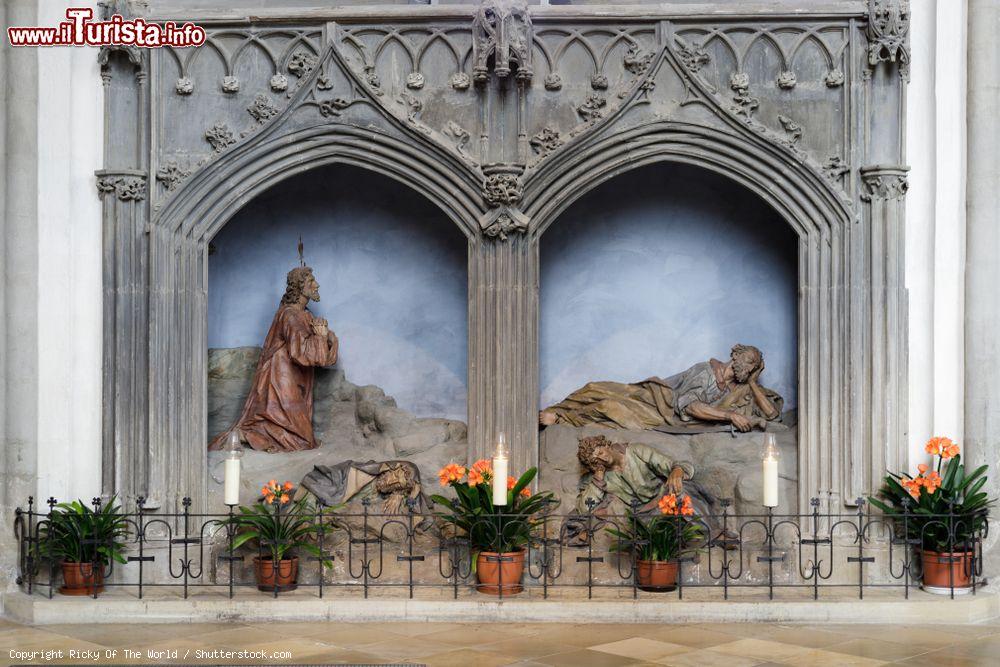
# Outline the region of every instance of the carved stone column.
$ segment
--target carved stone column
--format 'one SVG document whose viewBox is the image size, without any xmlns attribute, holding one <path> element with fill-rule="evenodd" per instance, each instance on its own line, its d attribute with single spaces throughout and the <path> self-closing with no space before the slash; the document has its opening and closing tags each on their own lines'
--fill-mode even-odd
<svg viewBox="0 0 1000 667">
<path fill-rule="evenodd" d="M 990 481 L 984 489 L 994 498 L 1000 485 L 996 468 L 1000 454 L 1000 391 L 997 387 L 997 379 L 1000 375 L 1000 346 L 997 342 L 997 331 L 1000 326 L 1000 300 L 996 292 L 1000 279 L 1000 190 L 996 187 L 1000 179 L 1000 158 L 996 152 L 1000 136 L 996 119 L 1000 109 L 1000 92 L 996 80 L 996 73 L 1000 67 L 1000 53 L 996 45 L 996 32 L 1000 25 L 1000 0 L 970 0 L 968 17 L 968 132 L 965 311 L 965 410 L 964 431 L 966 455 L 970 465 L 991 464 Z M 997 531 L 992 531 L 986 546 L 986 564 L 992 568 L 988 575 L 996 572 L 998 542 Z"/>
<path fill-rule="evenodd" d="M 908 337 L 907 314 L 908 310 L 903 258 L 905 245 L 904 226 L 905 199 L 908 167 L 889 165 L 877 165 L 861 168 L 862 190 L 861 198 L 866 204 L 866 222 L 870 226 L 867 270 L 870 287 L 867 310 L 870 315 L 868 342 L 870 365 L 866 369 L 871 375 L 871 396 L 860 397 L 867 406 L 854 414 L 854 418 L 867 421 L 869 447 L 864 448 L 851 462 L 850 489 L 860 495 L 877 489 L 886 470 L 898 470 L 907 468 L 906 432 L 907 416 L 907 345 Z"/>
<path fill-rule="evenodd" d="M 146 140 L 147 57 L 137 49 L 109 47 L 101 50 L 99 57 L 105 91 L 105 169 L 97 172 L 97 188 L 102 201 L 104 266 L 103 429 L 102 494 L 106 497 L 117 495 L 124 503 L 132 504 L 138 496 L 150 497 L 150 507 L 158 506 L 156 497 L 149 490 L 148 413 L 148 251 L 148 184 Z"/>
<path fill-rule="evenodd" d="M 505 433 L 509 442 L 512 475 L 537 464 L 538 324 L 538 245 L 526 234 L 516 233 L 505 239 L 486 237 L 470 244 L 469 285 L 469 416 L 470 456 L 473 460 L 491 455 L 499 432 Z"/>
</svg>

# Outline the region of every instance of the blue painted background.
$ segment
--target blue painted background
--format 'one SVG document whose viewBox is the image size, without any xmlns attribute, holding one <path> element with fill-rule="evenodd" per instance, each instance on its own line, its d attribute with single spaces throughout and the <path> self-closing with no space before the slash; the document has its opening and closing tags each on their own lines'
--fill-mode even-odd
<svg viewBox="0 0 1000 667">
<path fill-rule="evenodd" d="M 540 349 L 542 406 L 553 404 L 590 380 L 636 381 L 654 375 L 667 377 L 711 356 L 727 360 L 730 347 L 737 342 L 756 345 L 764 352 L 766 367 L 761 381 L 786 397 L 786 408 L 796 403 L 797 239 L 789 226 L 760 198 L 725 178 L 697 168 L 665 163 L 626 173 L 592 190 L 566 210 L 541 239 L 541 302 Z"/>
<path fill-rule="evenodd" d="M 633 171 L 599 187 L 568 209 L 541 239 L 541 404 L 552 404 L 586 382 L 594 379 L 634 380 L 674 373 L 711 356 L 723 358 L 734 341 L 759 345 L 767 358 L 764 383 L 782 393 L 793 407 L 796 382 L 796 239 L 786 224 L 755 195 L 708 171 L 668 164 Z M 466 420 L 467 308 L 466 240 L 440 210 L 413 191 L 383 176 L 335 165 L 282 182 L 250 203 L 213 239 L 209 267 L 209 347 L 260 345 L 282 294 L 286 272 L 297 264 L 296 242 L 302 235 L 307 261 L 320 281 L 322 300 L 311 309 L 328 319 L 341 340 L 341 366 L 353 383 L 378 385 L 414 414 Z"/>
<path fill-rule="evenodd" d="M 321 302 L 309 305 L 314 313 L 327 318 L 341 342 L 339 365 L 353 384 L 377 384 L 401 406 L 418 415 L 466 419 L 467 335 L 467 242 L 461 232 L 438 208 L 410 188 L 372 172 L 338 165 L 319 169 L 280 183 L 242 208 L 212 241 L 215 251 L 209 258 L 209 348 L 261 345 L 284 290 L 286 271 L 298 265 L 297 242 L 300 234 L 305 245 L 305 258 L 320 283 Z"/>
</svg>

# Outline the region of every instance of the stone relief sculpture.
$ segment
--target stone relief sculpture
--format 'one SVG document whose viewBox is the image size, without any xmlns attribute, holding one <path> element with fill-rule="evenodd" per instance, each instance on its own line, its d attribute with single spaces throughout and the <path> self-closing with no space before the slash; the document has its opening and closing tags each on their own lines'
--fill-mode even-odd
<svg viewBox="0 0 1000 667">
<path fill-rule="evenodd" d="M 250 390 L 241 415 L 231 429 L 219 435 L 209 444 L 209 449 L 221 449 L 232 429 L 238 429 L 244 443 L 256 450 L 275 452 L 313 449 L 319 446 L 312 429 L 314 366 L 332 366 L 337 361 L 339 342 L 325 319 L 316 317 L 307 308 L 309 301 L 320 301 L 319 286 L 310 267 L 302 266 L 291 270 L 287 276 L 286 291 L 266 337 Z"/>
<path fill-rule="evenodd" d="M 602 518 L 609 514 L 622 515 L 635 503 L 640 513 L 651 513 L 657 511 L 657 503 L 662 496 L 669 493 L 690 495 L 697 515 L 703 517 L 718 513 L 717 499 L 692 480 L 696 470 L 691 462 L 676 459 L 648 445 L 636 443 L 630 444 L 613 442 L 603 435 L 580 438 L 577 455 L 584 472 L 573 512 L 581 517 L 567 519 L 564 529 L 567 542 L 572 545 L 586 543 L 589 538 L 585 516 L 591 509 L 596 517 Z M 719 527 L 709 524 L 713 537 L 719 533 Z M 597 533 L 597 523 L 590 527 Z"/>
<path fill-rule="evenodd" d="M 766 428 L 767 422 L 780 418 L 783 402 L 782 397 L 772 390 L 760 386 L 759 379 L 765 367 L 761 351 L 753 346 L 738 344 L 732 348 L 729 363 L 714 359 L 696 364 L 683 372 L 664 379 L 653 377 L 637 383 L 591 382 L 574 392 L 563 401 L 540 412 L 539 421 L 542 426 L 557 424 L 576 426 L 595 424 L 613 428 L 633 430 L 657 430 L 669 433 L 695 433 L 718 429 L 719 425 L 726 425 L 741 432 Z"/>
<path fill-rule="evenodd" d="M 423 494 L 419 468 L 415 464 L 404 460 L 357 462 L 348 460 L 332 466 L 318 465 L 302 479 L 300 489 L 310 493 L 327 506 L 332 506 L 364 499 L 380 502 L 372 511 L 384 514 L 404 514 L 409 508 L 418 513 L 428 505 Z"/>
</svg>

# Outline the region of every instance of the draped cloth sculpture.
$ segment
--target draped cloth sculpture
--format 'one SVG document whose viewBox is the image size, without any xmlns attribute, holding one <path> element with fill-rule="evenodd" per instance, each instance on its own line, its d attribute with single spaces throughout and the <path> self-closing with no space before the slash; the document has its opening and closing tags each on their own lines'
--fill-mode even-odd
<svg viewBox="0 0 1000 667">
<path fill-rule="evenodd" d="M 309 267 L 302 266 L 288 272 L 286 291 L 266 337 L 250 390 L 240 417 L 231 429 L 221 434 L 209 445 L 209 449 L 221 449 L 231 431 L 236 429 L 240 432 L 242 441 L 253 449 L 271 452 L 306 450 L 318 447 L 312 426 L 314 366 L 331 366 L 337 361 L 339 342 L 324 319 L 314 316 L 306 307 L 309 301 L 319 301 L 319 286 Z"/>
<path fill-rule="evenodd" d="M 736 430 L 745 432 L 754 428 L 765 429 L 767 421 L 780 418 L 783 398 L 775 392 L 759 385 L 759 377 L 764 369 L 763 356 L 756 347 L 738 344 L 732 348 L 730 361 L 726 363 L 714 359 L 696 364 L 687 370 L 665 379 L 653 377 L 637 383 L 593 382 L 574 392 L 559 404 L 543 409 L 538 418 L 542 425 L 563 424 L 573 426 L 593 424 L 628 430 L 660 430 L 674 433 L 697 432 L 696 428 L 714 424 L 729 424 Z"/>
</svg>

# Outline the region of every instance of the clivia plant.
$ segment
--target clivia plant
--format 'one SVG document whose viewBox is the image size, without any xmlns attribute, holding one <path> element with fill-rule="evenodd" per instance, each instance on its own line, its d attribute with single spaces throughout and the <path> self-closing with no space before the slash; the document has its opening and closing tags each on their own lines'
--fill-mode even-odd
<svg viewBox="0 0 1000 667">
<path fill-rule="evenodd" d="M 925 444 L 925 451 L 932 456 L 931 464 L 918 464 L 918 475 L 889 472 L 877 497 L 870 498 L 870 502 L 893 520 L 900 531 L 905 530 L 907 539 L 922 548 L 924 587 L 935 592 L 967 587 L 974 567 L 973 557 L 976 542 L 985 531 L 990 506 L 995 502 L 983 489 L 987 483 L 987 464 L 968 472 L 962 461 L 959 446 L 948 437 L 933 437 Z"/>
<path fill-rule="evenodd" d="M 47 519 L 40 523 L 37 553 L 42 558 L 60 562 L 65 585 L 59 591 L 68 595 L 83 595 L 103 591 L 104 569 L 114 561 L 123 564 L 127 562 L 125 555 L 125 542 L 128 532 L 128 523 L 116 498 L 113 497 L 104 504 L 96 498 L 92 507 L 79 500 L 54 505 Z"/>
<path fill-rule="evenodd" d="M 453 500 L 437 494 L 430 497 L 435 504 L 447 509 L 436 515 L 456 528 L 456 532 L 468 538 L 478 582 L 477 590 L 489 594 L 515 594 L 522 591 L 521 580 L 523 574 L 525 549 L 532 539 L 532 531 L 543 519 L 541 515 L 552 499 L 552 494 L 547 492 L 532 494 L 529 485 L 537 474 L 537 468 L 531 468 L 518 478 L 509 475 L 506 480 L 494 479 L 491 459 L 481 459 L 468 468 L 452 463 L 439 470 L 440 485 L 454 489 L 456 496 Z M 496 506 L 493 502 L 493 484 L 506 484 L 506 505 Z"/>
</svg>

